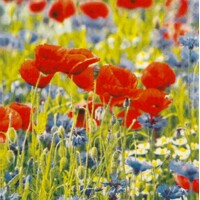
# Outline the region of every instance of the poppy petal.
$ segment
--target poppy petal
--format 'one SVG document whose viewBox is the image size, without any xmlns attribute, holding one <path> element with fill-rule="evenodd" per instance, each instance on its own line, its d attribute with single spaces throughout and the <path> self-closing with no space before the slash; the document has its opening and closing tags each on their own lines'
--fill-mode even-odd
<svg viewBox="0 0 200 200">
<path fill-rule="evenodd" d="M 12 109 L 8 107 L 6 107 L 0 106 L 0 122 L 1 120 L 0 127 L 0 131 L 5 132 L 8 130 L 9 126 L 9 125 L 15 129 L 17 130 L 21 128 L 22 126 L 22 120 L 20 115 L 19 114 L 19 113 Z"/>
<path fill-rule="evenodd" d="M 10 104 L 9 107 L 16 111 L 20 114 L 22 121 L 22 128 L 23 130 L 27 130 L 30 123 L 31 112 L 31 108 L 30 107 L 26 105 L 21 103 L 14 102 Z"/>
<path fill-rule="evenodd" d="M 38 84 L 37 87 L 42 88 L 43 88 L 47 85 L 48 85 L 51 80 L 52 79 L 54 75 L 53 74 L 51 75 L 44 76 L 44 75 L 40 73 L 40 71 L 36 68 L 36 64 L 35 60 L 27 60 L 22 64 L 20 69 L 19 71 L 22 78 L 29 84 L 33 86 L 36 86 L 37 82 L 38 82 Z M 39 78 L 40 78 L 39 83 L 38 81 Z"/>
<path fill-rule="evenodd" d="M 29 2 L 29 8 L 31 12 L 36 13 L 43 11 L 46 5 L 46 0 L 38 0 L 40 1 L 36 0 L 33 0 Z"/>
</svg>

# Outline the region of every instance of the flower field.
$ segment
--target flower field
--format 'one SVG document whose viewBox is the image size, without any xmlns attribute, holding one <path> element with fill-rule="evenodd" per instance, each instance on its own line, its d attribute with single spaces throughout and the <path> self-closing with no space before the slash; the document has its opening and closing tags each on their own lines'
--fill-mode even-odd
<svg viewBox="0 0 200 200">
<path fill-rule="evenodd" d="M 199 0 L 32 0 L 0 0 L 0 200 L 130 200 L 179 200 L 199 200 L 199 11 Z"/>
</svg>

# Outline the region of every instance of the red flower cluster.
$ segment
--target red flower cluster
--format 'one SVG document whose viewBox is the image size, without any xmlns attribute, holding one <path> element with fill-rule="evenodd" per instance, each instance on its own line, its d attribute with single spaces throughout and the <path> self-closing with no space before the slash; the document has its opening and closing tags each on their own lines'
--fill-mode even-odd
<svg viewBox="0 0 200 200">
<path fill-rule="evenodd" d="M 120 7 L 128 9 L 144 8 L 148 8 L 153 4 L 153 0 L 117 0 L 117 6 Z"/>
<path fill-rule="evenodd" d="M 45 45 L 40 45 L 35 48 L 35 60 L 29 60 L 24 62 L 21 66 L 19 71 L 23 79 L 28 83 L 34 86 L 41 88 L 45 87 L 51 80 L 56 72 L 62 72 L 68 74 L 70 78 L 74 74 L 74 79 L 78 86 L 86 90 L 89 90 L 93 88 L 91 81 L 93 81 L 92 73 L 93 69 L 87 69 L 90 65 L 99 61 L 99 58 L 94 55 L 90 50 L 84 49 L 66 49 L 62 47 L 54 45 L 44 44 Z M 79 77 L 83 78 L 86 77 L 86 73 L 90 74 L 90 78 L 86 78 L 91 82 L 85 83 L 80 81 Z"/>
<path fill-rule="evenodd" d="M 10 126 L 17 130 L 20 129 L 27 130 L 29 126 L 30 122 L 31 111 L 31 107 L 25 104 L 14 102 L 8 106 L 6 107 L 0 106 L 0 122 L 1 120 L 0 127 L 0 131 L 2 132 L 6 132 Z M 31 131 L 31 126 L 30 129 Z"/>
</svg>

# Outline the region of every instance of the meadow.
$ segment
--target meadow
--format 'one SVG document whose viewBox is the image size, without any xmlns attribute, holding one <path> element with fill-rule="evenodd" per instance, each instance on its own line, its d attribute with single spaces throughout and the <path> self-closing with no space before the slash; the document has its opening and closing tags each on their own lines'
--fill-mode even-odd
<svg viewBox="0 0 200 200">
<path fill-rule="evenodd" d="M 100 200 L 168 200 L 172 199 L 189 200 L 199 200 L 199 0 L 93 0 L 89 1 L 79 0 L 0 0 L 0 200 Z"/>
</svg>

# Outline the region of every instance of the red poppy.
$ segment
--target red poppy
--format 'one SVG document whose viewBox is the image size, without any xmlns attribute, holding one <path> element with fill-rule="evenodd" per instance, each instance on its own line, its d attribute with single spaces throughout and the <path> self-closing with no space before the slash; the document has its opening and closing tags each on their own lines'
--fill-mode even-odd
<svg viewBox="0 0 200 200">
<path fill-rule="evenodd" d="M 39 45 L 35 48 L 36 66 L 38 70 L 45 74 L 53 74 L 59 71 L 60 70 L 60 66 L 62 61 L 68 52 L 65 48 L 60 46 L 48 44 L 42 44 L 44 45 Z"/>
<path fill-rule="evenodd" d="M 93 91 L 94 89 L 94 69 L 93 67 L 89 67 L 81 73 L 77 75 L 69 75 L 69 76 L 74 82 L 77 86 L 85 90 L 86 91 Z"/>
<path fill-rule="evenodd" d="M 117 6 L 120 7 L 128 9 L 142 8 L 146 8 L 150 7 L 153 3 L 153 0 L 117 0 Z"/>
<path fill-rule="evenodd" d="M 167 99 L 165 94 L 159 90 L 154 88 L 148 88 L 148 89 L 141 91 L 140 95 L 139 95 L 137 100 L 134 102 L 134 106 L 135 106 L 145 112 L 150 114 L 152 116 L 157 116 L 160 112 L 168 107 L 171 102 L 171 100 Z"/>
<path fill-rule="evenodd" d="M 6 135 L 5 134 L 0 132 L 0 144 L 4 144 L 6 141 Z"/>
<path fill-rule="evenodd" d="M 89 17 L 93 19 L 96 19 L 100 17 L 105 18 L 107 17 L 109 13 L 109 9 L 106 3 L 98 1 L 92 1 L 90 2 L 85 2 L 80 4 L 80 8 L 83 13 Z"/>
<path fill-rule="evenodd" d="M 138 121 L 137 119 L 140 115 L 141 114 L 138 109 L 130 108 L 127 113 L 126 122 L 126 127 L 128 128 L 132 128 L 130 129 L 136 130 L 141 128 L 141 126 Z M 124 125 L 125 121 L 125 115 L 126 111 L 124 110 L 120 112 L 117 116 L 118 118 L 122 118 L 122 125 Z"/>
<path fill-rule="evenodd" d="M 85 103 L 80 103 L 76 105 L 76 107 L 78 111 L 77 119 L 76 123 L 76 127 L 86 127 L 86 109 L 88 109 L 89 114 L 92 114 L 92 102 L 87 103 L 89 104 Z M 99 103 L 95 103 L 94 106 L 93 117 L 97 124 L 98 125 L 100 125 L 100 121 L 97 119 L 95 119 L 95 112 L 97 108 L 102 107 L 103 107 L 103 104 Z M 68 117 L 72 118 L 73 116 L 73 114 L 71 110 L 68 114 Z"/>
<path fill-rule="evenodd" d="M 46 5 L 46 0 L 31 0 L 29 3 L 29 8 L 31 12 L 36 13 L 43 11 Z"/>
<path fill-rule="evenodd" d="M 65 19 L 70 17 L 75 14 L 76 10 L 75 5 L 73 0 L 58 0 L 52 4 L 50 9 L 49 12 L 49 17 L 57 21 L 62 23 Z"/>
<path fill-rule="evenodd" d="M 40 88 L 44 88 L 50 82 L 53 77 L 53 75 L 48 75 L 46 76 L 40 73 L 40 71 L 36 68 L 36 64 L 35 60 L 27 60 L 22 64 L 20 69 L 19 71 L 21 75 L 21 76 L 28 84 L 39 87 Z M 38 81 L 39 77 L 40 79 L 38 83 Z"/>
<path fill-rule="evenodd" d="M 188 0 L 180 0 L 180 5 L 178 10 L 176 14 L 176 16 L 177 18 L 184 17 L 187 13 L 189 5 L 189 4 Z"/>
<path fill-rule="evenodd" d="M 190 180 L 186 177 L 181 175 L 175 174 L 174 177 L 177 184 L 181 187 L 187 190 L 192 190 L 197 193 L 199 193 L 199 179 L 194 179 L 191 184 Z"/>
<path fill-rule="evenodd" d="M 22 126 L 22 121 L 21 117 L 18 112 L 8 107 L 6 107 L 0 106 L 0 122 L 1 120 L 0 127 L 0 131 L 5 132 L 8 130 L 10 124 L 10 127 L 12 127 L 17 130 L 21 128 Z"/>
<path fill-rule="evenodd" d="M 137 86 L 137 79 L 135 75 L 128 70 L 126 69 L 111 65 L 104 65 L 100 70 L 97 78 L 96 91 L 98 95 L 103 96 L 107 94 L 112 97 L 122 97 L 128 95 L 131 90 Z"/>
<path fill-rule="evenodd" d="M 9 107 L 16 111 L 20 114 L 22 121 L 22 128 L 23 130 L 27 130 L 30 123 L 31 111 L 31 107 L 30 107 L 25 104 L 14 102 L 10 104 Z"/>
<path fill-rule="evenodd" d="M 176 78 L 175 73 L 168 64 L 157 62 L 153 62 L 145 68 L 142 72 L 141 80 L 144 86 L 145 84 L 146 88 L 156 88 L 161 90 L 165 90 L 166 88 L 167 87 L 174 83 Z"/>
<path fill-rule="evenodd" d="M 68 50 L 68 54 L 66 54 L 63 61 L 62 62 L 60 69 L 61 72 L 69 74 L 74 74 L 76 75 L 81 73 L 86 69 L 90 66 L 89 65 L 93 64 L 99 61 L 100 59 L 93 54 L 90 50 L 81 48 L 73 48 L 75 49 L 70 49 Z"/>
</svg>

